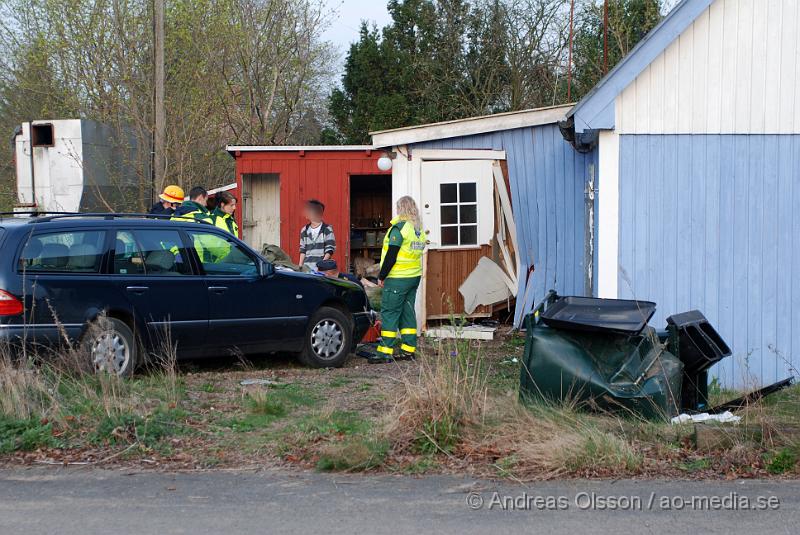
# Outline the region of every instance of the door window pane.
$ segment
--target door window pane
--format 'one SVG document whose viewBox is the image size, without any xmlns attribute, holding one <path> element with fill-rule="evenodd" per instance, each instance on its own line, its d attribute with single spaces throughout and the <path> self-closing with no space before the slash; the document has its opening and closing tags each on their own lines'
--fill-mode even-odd
<svg viewBox="0 0 800 535">
<path fill-rule="evenodd" d="M 458 238 L 458 226 L 449 226 L 447 227 L 442 227 L 441 230 L 442 245 L 445 246 L 459 245 Z"/>
<path fill-rule="evenodd" d="M 130 275 L 140 275 L 145 274 L 145 264 L 144 257 L 131 231 L 118 231 L 115 238 L 114 257 L 112 272 L 115 274 Z"/>
<path fill-rule="evenodd" d="M 454 203 L 458 202 L 457 191 L 458 184 L 450 183 L 448 184 L 440 184 L 440 203 Z"/>
<path fill-rule="evenodd" d="M 213 233 L 197 232 L 191 232 L 195 250 L 202 263 L 204 271 L 209 275 L 233 275 L 252 276 L 258 274 L 258 267 L 256 261 L 242 249 L 240 245 L 221 236 Z"/>
<path fill-rule="evenodd" d="M 465 182 L 459 184 L 459 202 L 463 203 L 466 202 L 477 202 L 476 189 L 476 182 Z"/>
<path fill-rule="evenodd" d="M 458 224 L 458 206 L 441 206 L 441 222 L 443 225 L 450 224 Z"/>
<path fill-rule="evenodd" d="M 460 207 L 460 218 L 459 222 L 462 224 L 469 223 L 477 223 L 477 205 L 464 205 Z"/>
<path fill-rule="evenodd" d="M 477 244 L 477 225 L 465 225 L 460 227 L 460 245 Z"/>
<path fill-rule="evenodd" d="M 138 230 L 134 231 L 134 237 L 144 260 L 145 272 L 148 276 L 172 276 L 191 275 L 192 271 L 183 247 L 183 243 L 178 230 Z"/>
<path fill-rule="evenodd" d="M 33 236 L 26 245 L 20 258 L 20 269 L 27 271 L 42 272 L 93 273 L 99 272 L 104 251 L 105 237 L 105 230 L 97 231 L 71 231 Z"/>
</svg>

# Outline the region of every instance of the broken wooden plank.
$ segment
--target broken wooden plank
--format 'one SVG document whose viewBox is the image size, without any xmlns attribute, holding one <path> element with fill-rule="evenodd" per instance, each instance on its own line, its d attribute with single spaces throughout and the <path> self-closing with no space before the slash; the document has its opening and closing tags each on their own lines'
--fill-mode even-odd
<svg viewBox="0 0 800 535">
<path fill-rule="evenodd" d="M 426 332 L 426 336 L 434 338 L 447 339 L 463 339 L 486 340 L 493 340 L 496 329 L 492 327 L 488 327 L 473 325 L 463 327 L 443 326 L 429 328 Z"/>
</svg>

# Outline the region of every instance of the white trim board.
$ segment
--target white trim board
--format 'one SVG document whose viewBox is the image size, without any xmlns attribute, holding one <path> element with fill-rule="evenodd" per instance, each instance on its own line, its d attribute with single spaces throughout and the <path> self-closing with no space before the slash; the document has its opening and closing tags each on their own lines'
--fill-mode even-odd
<svg viewBox="0 0 800 535">
<path fill-rule="evenodd" d="M 287 146 L 276 146 L 272 145 L 256 146 L 242 146 L 230 145 L 226 147 L 226 151 L 230 153 L 239 152 L 293 152 L 306 151 L 310 152 L 315 151 L 369 151 L 376 150 L 372 145 L 331 145 Z"/>
<path fill-rule="evenodd" d="M 378 131 L 370 133 L 375 148 L 387 147 L 485 133 L 548 124 L 557 123 L 565 118 L 572 105 L 557 106 L 489 115 L 389 130 Z"/>
<path fill-rule="evenodd" d="M 506 152 L 502 150 L 483 150 L 479 149 L 473 150 L 469 149 L 463 150 L 437 149 L 423 149 L 415 150 L 411 149 L 411 160 L 417 159 L 426 161 L 437 160 L 506 160 Z"/>
<path fill-rule="evenodd" d="M 598 209 L 597 248 L 598 254 L 597 279 L 597 292 L 599 298 L 618 298 L 619 232 L 619 135 L 612 131 L 600 131 L 598 143 L 599 156 L 598 177 Z"/>
</svg>

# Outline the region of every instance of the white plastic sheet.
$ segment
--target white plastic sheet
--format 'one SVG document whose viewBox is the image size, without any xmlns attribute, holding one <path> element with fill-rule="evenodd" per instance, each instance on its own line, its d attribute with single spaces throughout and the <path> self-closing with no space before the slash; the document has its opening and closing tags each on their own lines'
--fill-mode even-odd
<svg viewBox="0 0 800 535">
<path fill-rule="evenodd" d="M 741 417 L 734 415 L 729 411 L 718 414 L 700 413 L 691 415 L 684 413 L 677 416 L 671 419 L 672 424 L 677 424 L 689 422 L 703 422 L 714 421 L 722 423 L 735 423 L 740 421 Z"/>
</svg>

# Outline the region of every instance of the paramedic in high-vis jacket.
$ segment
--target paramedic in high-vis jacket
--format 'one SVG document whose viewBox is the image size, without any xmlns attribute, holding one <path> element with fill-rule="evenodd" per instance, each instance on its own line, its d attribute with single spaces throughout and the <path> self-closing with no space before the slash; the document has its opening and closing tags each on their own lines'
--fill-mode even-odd
<svg viewBox="0 0 800 535">
<path fill-rule="evenodd" d="M 377 348 L 377 353 L 368 360 L 374 363 L 414 359 L 417 343 L 417 324 L 415 312 L 415 299 L 422 275 L 422 258 L 427 239 L 425 232 L 421 229 L 421 220 L 417 206 L 412 197 L 406 196 L 399 198 L 396 205 L 397 217 L 391 221 L 391 227 L 384 240 L 381 258 L 381 266 L 378 283 L 383 287 L 381 302 L 381 340 Z"/>
</svg>

